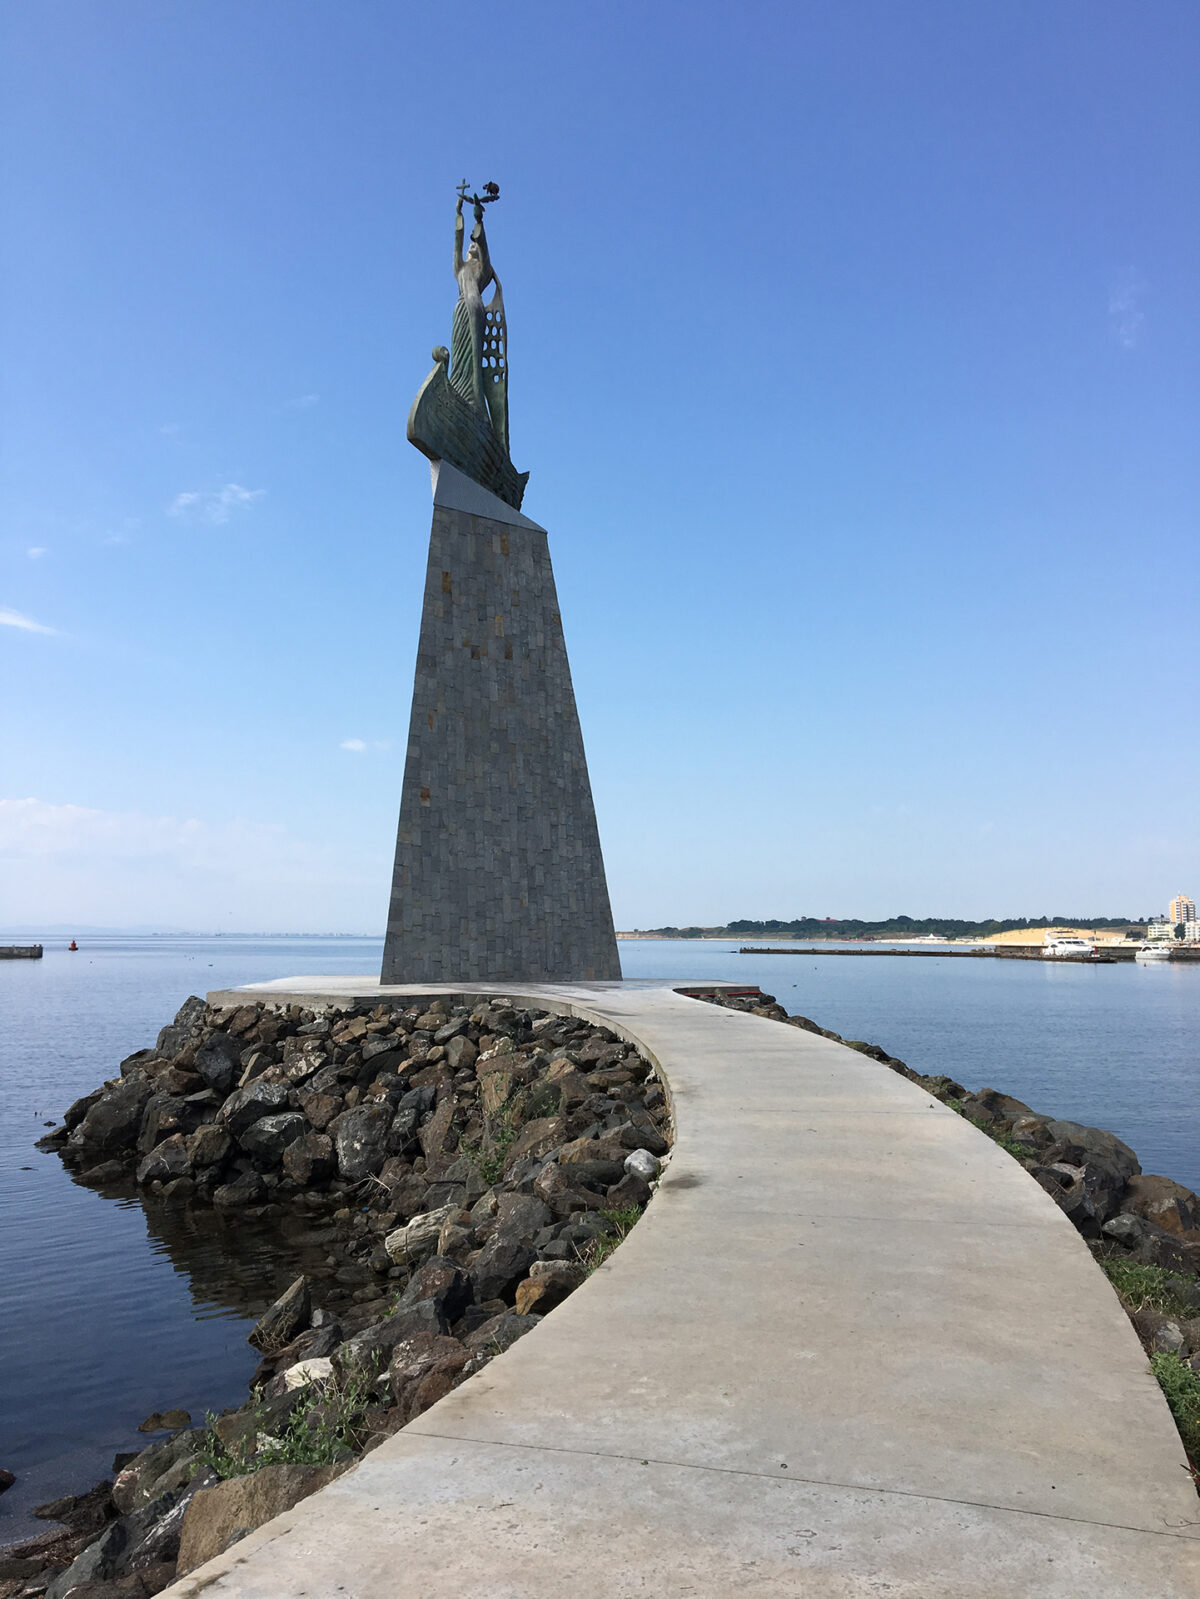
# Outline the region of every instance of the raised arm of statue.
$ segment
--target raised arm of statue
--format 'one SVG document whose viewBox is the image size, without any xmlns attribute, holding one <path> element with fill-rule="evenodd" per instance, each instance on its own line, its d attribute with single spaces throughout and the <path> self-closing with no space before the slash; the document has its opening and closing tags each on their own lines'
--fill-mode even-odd
<svg viewBox="0 0 1200 1599">
<path fill-rule="evenodd" d="M 472 231 L 472 242 L 477 246 L 481 267 L 480 288 L 485 287 L 492 279 L 493 275 L 483 219 L 483 206 L 478 203 L 474 206 L 475 225 Z"/>
<path fill-rule="evenodd" d="M 463 243 L 465 226 L 462 211 L 463 198 L 460 194 L 456 208 L 453 267 L 454 274 L 457 279 L 463 265 Z"/>
</svg>

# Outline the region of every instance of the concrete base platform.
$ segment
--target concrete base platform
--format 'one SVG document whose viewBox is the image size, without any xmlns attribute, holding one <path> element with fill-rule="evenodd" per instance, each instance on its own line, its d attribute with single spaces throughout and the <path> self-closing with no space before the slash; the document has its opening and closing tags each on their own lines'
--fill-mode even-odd
<svg viewBox="0 0 1200 1599">
<path fill-rule="evenodd" d="M 1172 1420 L 1120 1304 L 1068 1221 L 1010 1156 L 914 1085 L 855 1052 L 798 1029 L 704 1004 L 658 982 L 506 988 L 516 1001 L 588 1016 L 637 1042 L 657 1063 L 670 1091 L 678 1130 L 675 1154 L 647 1213 L 615 1255 L 534 1332 L 379 1448 L 343 1478 L 166 1591 L 205 1598 L 504 1599 L 694 1599 L 728 1595 L 991 1599 L 1191 1599 L 1200 1593 L 1200 1509 Z M 209 997 L 314 1002 L 437 993 L 436 988 L 306 978 Z"/>
</svg>

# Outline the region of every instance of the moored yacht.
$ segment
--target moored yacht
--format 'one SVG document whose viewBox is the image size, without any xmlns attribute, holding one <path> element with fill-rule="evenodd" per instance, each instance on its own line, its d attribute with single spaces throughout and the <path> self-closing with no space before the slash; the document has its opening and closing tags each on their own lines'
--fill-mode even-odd
<svg viewBox="0 0 1200 1599">
<path fill-rule="evenodd" d="M 1046 939 L 1042 952 L 1044 958 L 1091 958 L 1097 955 L 1095 945 L 1075 936 L 1058 935 Z"/>
<path fill-rule="evenodd" d="M 1165 940 L 1158 940 L 1144 943 L 1139 946 L 1135 954 L 1135 961 L 1168 961 L 1172 958 L 1173 948 L 1171 943 Z"/>
</svg>

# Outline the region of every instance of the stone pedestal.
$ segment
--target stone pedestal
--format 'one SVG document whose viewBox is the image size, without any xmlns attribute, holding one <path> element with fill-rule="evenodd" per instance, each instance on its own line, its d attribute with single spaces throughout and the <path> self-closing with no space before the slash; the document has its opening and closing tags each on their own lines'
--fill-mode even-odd
<svg viewBox="0 0 1200 1599">
<path fill-rule="evenodd" d="M 390 907 L 381 976 L 383 983 L 618 979 L 621 974 L 588 775 L 545 531 L 445 462 L 434 463 L 434 511 Z"/>
</svg>

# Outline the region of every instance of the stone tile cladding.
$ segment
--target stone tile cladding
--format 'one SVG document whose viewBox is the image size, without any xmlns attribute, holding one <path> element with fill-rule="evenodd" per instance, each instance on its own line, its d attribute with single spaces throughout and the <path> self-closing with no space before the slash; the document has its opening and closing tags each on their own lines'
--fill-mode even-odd
<svg viewBox="0 0 1200 1599">
<path fill-rule="evenodd" d="M 590 786 L 545 531 L 521 528 L 437 504 L 434 511 L 390 906 L 381 977 L 386 982 L 620 979 L 621 973 Z"/>
</svg>

